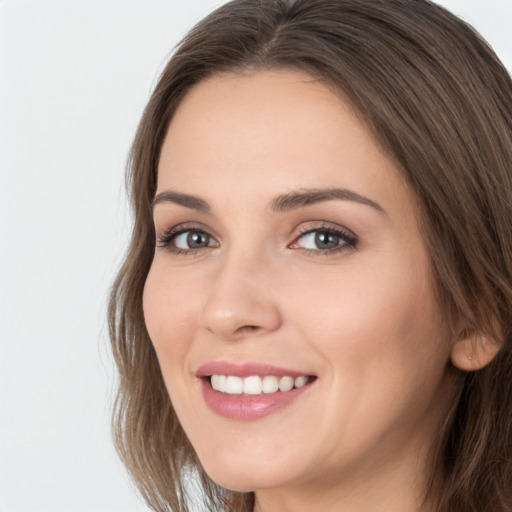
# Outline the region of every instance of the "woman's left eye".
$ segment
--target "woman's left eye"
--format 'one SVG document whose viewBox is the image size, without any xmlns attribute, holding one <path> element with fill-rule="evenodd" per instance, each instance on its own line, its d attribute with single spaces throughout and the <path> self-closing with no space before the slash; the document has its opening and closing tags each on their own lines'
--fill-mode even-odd
<svg viewBox="0 0 512 512">
<path fill-rule="evenodd" d="M 344 230 L 331 228 L 318 228 L 309 230 L 297 237 L 290 247 L 293 248 L 301 248 L 313 252 L 317 252 L 322 254 L 326 254 L 346 249 L 350 247 L 355 247 L 358 239 L 350 232 Z"/>
</svg>

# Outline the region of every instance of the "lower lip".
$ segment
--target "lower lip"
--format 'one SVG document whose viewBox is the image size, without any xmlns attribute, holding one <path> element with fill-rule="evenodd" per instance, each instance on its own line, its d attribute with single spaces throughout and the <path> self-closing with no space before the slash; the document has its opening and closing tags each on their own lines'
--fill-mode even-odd
<svg viewBox="0 0 512 512">
<path fill-rule="evenodd" d="M 293 402 L 305 391 L 312 385 L 310 384 L 284 392 L 279 392 L 257 395 L 232 395 L 220 392 L 213 389 L 207 379 L 201 378 L 202 393 L 207 406 L 216 414 L 224 418 L 242 421 L 250 421 L 262 418 L 284 408 Z"/>
</svg>

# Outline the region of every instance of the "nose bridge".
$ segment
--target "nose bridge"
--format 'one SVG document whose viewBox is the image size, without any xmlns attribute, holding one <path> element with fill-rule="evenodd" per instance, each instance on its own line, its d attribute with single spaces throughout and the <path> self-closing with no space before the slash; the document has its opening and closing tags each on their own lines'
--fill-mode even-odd
<svg viewBox="0 0 512 512">
<path fill-rule="evenodd" d="M 238 339 L 246 333 L 253 335 L 272 331 L 278 328 L 281 322 L 280 312 L 271 285 L 273 269 L 269 256 L 261 249 L 257 251 L 255 247 L 243 246 L 235 246 L 220 256 L 202 314 L 202 323 L 205 328 L 220 338 L 225 339 Z"/>
</svg>

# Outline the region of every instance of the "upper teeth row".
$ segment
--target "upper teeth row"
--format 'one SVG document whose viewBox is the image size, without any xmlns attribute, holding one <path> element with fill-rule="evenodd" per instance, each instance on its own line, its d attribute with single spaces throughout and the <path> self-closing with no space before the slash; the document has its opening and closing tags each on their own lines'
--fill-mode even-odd
<svg viewBox="0 0 512 512">
<path fill-rule="evenodd" d="M 301 376 L 294 378 L 290 376 L 279 377 L 275 376 L 264 376 L 263 378 L 258 376 L 251 376 L 243 378 L 237 376 L 211 375 L 211 385 L 214 390 L 230 394 L 241 394 L 258 395 L 264 393 L 274 393 L 278 391 L 289 391 L 294 388 L 299 388 L 304 386 L 308 381 L 308 377 Z"/>
</svg>

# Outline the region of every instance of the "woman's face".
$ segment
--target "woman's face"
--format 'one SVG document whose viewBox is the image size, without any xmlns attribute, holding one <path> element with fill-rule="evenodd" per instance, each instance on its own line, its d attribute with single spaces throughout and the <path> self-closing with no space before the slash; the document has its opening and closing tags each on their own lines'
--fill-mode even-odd
<svg viewBox="0 0 512 512">
<path fill-rule="evenodd" d="M 206 472 L 220 484 L 234 490 L 295 491 L 294 496 L 337 487 L 356 489 L 365 484 L 370 495 L 379 483 L 416 486 L 425 470 L 425 456 L 453 398 L 448 366 L 453 339 L 436 301 L 432 273 L 415 212 L 415 199 L 393 161 L 384 153 L 351 107 L 326 87 L 301 73 L 287 71 L 218 76 L 198 84 L 185 98 L 172 121 L 162 149 L 154 211 L 157 238 L 155 254 L 144 291 L 145 319 L 175 411 Z"/>
</svg>

